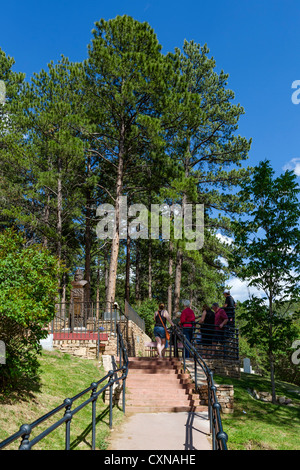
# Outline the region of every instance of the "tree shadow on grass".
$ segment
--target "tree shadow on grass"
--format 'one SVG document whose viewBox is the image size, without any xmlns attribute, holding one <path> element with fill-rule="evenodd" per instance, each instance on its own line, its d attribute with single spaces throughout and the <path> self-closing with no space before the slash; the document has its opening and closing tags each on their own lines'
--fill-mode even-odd
<svg viewBox="0 0 300 470">
<path fill-rule="evenodd" d="M 90 439 L 91 441 L 92 433 L 92 423 L 90 423 L 82 433 L 73 440 L 70 444 L 70 449 L 73 450 L 79 446 L 82 443 L 86 444 L 91 450 L 92 448 L 92 442 L 87 441 L 87 437 L 90 433 Z M 96 418 L 96 439 L 97 437 L 97 426 L 99 422 L 101 422 L 108 427 L 109 425 L 109 416 L 110 408 L 108 405 Z M 108 418 L 106 422 L 105 420 L 106 416 Z"/>
<path fill-rule="evenodd" d="M 0 405 L 11 405 L 15 403 L 22 402 L 31 402 L 35 400 L 36 394 L 41 392 L 41 380 L 37 377 L 34 378 L 22 377 L 17 379 L 11 384 L 0 389 Z"/>
</svg>

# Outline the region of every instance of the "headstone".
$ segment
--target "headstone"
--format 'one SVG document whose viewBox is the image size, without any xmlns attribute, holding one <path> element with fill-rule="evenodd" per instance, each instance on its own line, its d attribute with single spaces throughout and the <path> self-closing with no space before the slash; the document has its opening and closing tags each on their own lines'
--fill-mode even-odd
<svg viewBox="0 0 300 470">
<path fill-rule="evenodd" d="M 243 369 L 244 367 L 244 372 L 247 373 L 251 374 L 252 372 L 252 368 L 250 363 L 250 359 L 248 358 L 244 358 L 243 365 L 244 365 Z"/>
<path fill-rule="evenodd" d="M 6 363 L 6 346 L 4 342 L 5 341 L 0 341 L 0 364 L 5 365 Z"/>
<path fill-rule="evenodd" d="M 40 340 L 40 344 L 44 350 L 51 351 L 53 350 L 53 334 L 49 334 L 48 337 L 42 340 Z"/>
</svg>

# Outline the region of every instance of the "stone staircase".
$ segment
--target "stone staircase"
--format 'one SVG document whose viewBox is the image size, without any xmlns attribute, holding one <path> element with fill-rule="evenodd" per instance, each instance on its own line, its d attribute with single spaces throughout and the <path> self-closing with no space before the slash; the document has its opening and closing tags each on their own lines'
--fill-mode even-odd
<svg viewBox="0 0 300 470">
<path fill-rule="evenodd" d="M 181 361 L 175 358 L 168 358 L 160 359 L 143 357 L 145 358 L 130 358 L 128 376 L 126 382 L 126 414 L 137 413 L 174 412 L 207 411 L 207 406 L 200 405 L 200 400 L 198 394 L 193 393 L 194 385 L 189 372 L 183 373 Z"/>
</svg>

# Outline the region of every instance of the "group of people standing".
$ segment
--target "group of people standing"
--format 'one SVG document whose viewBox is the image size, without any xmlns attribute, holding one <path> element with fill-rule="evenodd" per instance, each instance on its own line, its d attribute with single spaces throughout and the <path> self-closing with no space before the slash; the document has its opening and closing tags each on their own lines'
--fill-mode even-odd
<svg viewBox="0 0 300 470">
<path fill-rule="evenodd" d="M 211 308 L 207 305 L 203 306 L 201 317 L 196 318 L 195 314 L 191 307 L 190 301 L 184 301 L 184 307 L 183 311 L 178 313 L 177 320 L 172 321 L 169 314 L 162 303 L 159 306 L 159 310 L 155 312 L 154 320 L 155 318 L 154 334 L 157 345 L 157 356 L 161 358 L 164 354 L 167 344 L 167 322 L 174 327 L 174 322 L 178 324 L 186 338 L 190 342 L 192 341 L 196 319 L 201 324 L 201 345 L 208 346 L 224 342 L 224 327 L 227 325 L 234 327 L 234 321 L 235 303 L 229 291 L 224 291 L 225 301 L 223 308 L 217 303 L 213 303 Z M 186 348 L 185 357 L 189 358 L 189 352 Z"/>
</svg>

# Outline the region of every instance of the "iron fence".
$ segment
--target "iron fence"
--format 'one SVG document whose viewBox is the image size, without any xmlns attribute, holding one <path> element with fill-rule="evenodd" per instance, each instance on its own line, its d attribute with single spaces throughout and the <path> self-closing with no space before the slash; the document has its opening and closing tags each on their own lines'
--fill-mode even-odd
<svg viewBox="0 0 300 470">
<path fill-rule="evenodd" d="M 190 342 L 194 345 L 201 357 L 205 359 L 224 359 L 230 361 L 239 361 L 239 330 L 227 325 L 221 330 L 216 329 L 214 325 L 204 325 L 197 322 L 189 322 L 190 328 L 185 328 L 183 323 L 182 331 Z"/>
<path fill-rule="evenodd" d="M 17 440 L 22 440 L 18 450 L 30 450 L 39 442 L 54 431 L 56 429 L 65 424 L 65 450 L 70 450 L 71 423 L 73 418 L 78 412 L 91 403 L 92 405 L 91 427 L 92 433 L 92 450 L 96 449 L 96 404 L 98 399 L 106 389 L 109 389 L 109 427 L 112 428 L 113 412 L 113 384 L 122 382 L 123 395 L 122 400 L 123 411 L 125 414 L 125 402 L 126 380 L 128 373 L 128 359 L 127 352 L 124 346 L 123 337 L 117 324 L 118 347 L 120 354 L 120 360 L 118 368 L 110 371 L 102 378 L 98 381 L 93 383 L 87 388 L 71 398 L 67 398 L 57 407 L 30 424 L 23 424 L 17 432 L 0 443 L 0 449 L 4 449 Z M 59 413 L 64 409 L 64 415 L 45 430 L 41 432 L 35 437 L 31 438 L 32 431 L 43 423 Z M 71 407 L 82 397 L 91 392 L 91 396 L 74 408 Z"/>
<path fill-rule="evenodd" d="M 228 450 L 227 447 L 228 436 L 223 429 L 221 417 L 221 406 L 217 399 L 216 388 L 213 378 L 213 373 L 209 368 L 202 357 L 200 355 L 194 344 L 189 341 L 184 334 L 182 329 L 174 326 L 172 330 L 175 342 L 174 353 L 175 357 L 178 354 L 176 345 L 179 340 L 183 346 L 183 358 L 184 370 L 185 372 L 186 365 L 185 358 L 187 350 L 191 359 L 194 360 L 195 388 L 197 392 L 198 388 L 197 367 L 198 364 L 203 371 L 206 377 L 208 389 L 208 409 L 210 424 L 210 430 L 212 437 L 212 450 Z"/>
<path fill-rule="evenodd" d="M 60 337 L 73 335 L 75 339 L 79 334 L 88 333 L 92 336 L 92 333 L 96 333 L 100 330 L 106 333 L 116 333 L 116 326 L 118 321 L 126 321 L 126 317 L 121 311 L 117 303 L 107 303 L 104 305 L 99 302 L 63 302 L 56 304 L 56 313 L 48 328 L 50 333 L 60 333 Z"/>
<path fill-rule="evenodd" d="M 125 301 L 125 315 L 127 319 L 133 321 L 139 328 L 145 332 L 145 322 L 131 306 L 127 301 L 126 299 Z"/>
</svg>

